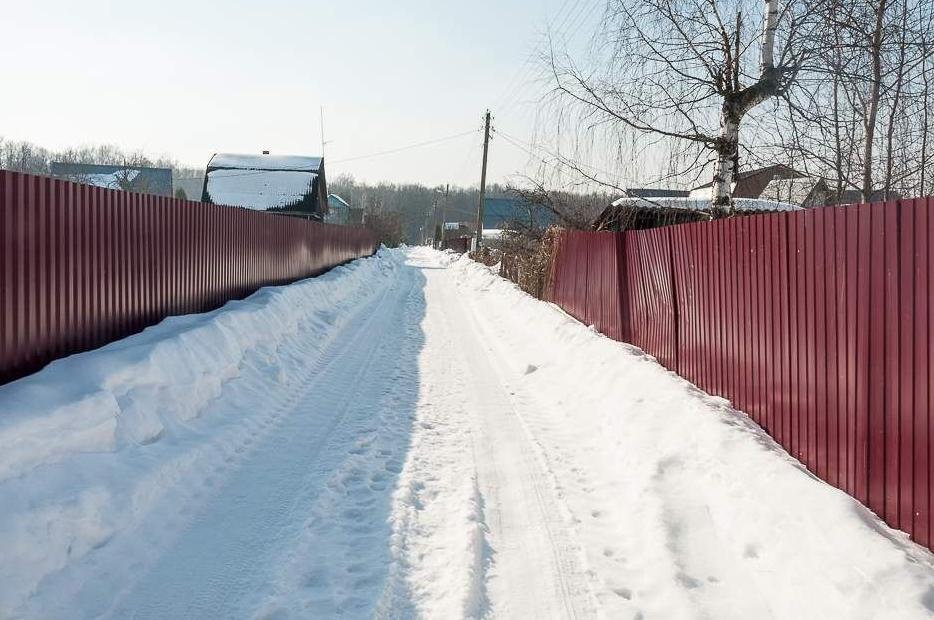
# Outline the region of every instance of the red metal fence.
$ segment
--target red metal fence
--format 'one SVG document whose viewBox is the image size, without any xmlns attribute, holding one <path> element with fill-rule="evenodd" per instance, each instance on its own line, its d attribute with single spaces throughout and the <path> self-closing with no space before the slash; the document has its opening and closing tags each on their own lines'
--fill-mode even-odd
<svg viewBox="0 0 934 620">
<path fill-rule="evenodd" d="M 285 283 L 323 272 L 333 266 L 375 252 L 375 240 L 367 230 L 321 224 L 246 210 L 109 190 L 43 177 L 0 171 L 0 383 L 20 377 L 59 357 L 93 348 L 136 332 L 171 315 L 204 312 L 233 299 L 245 297 L 261 286 Z"/>
<path fill-rule="evenodd" d="M 813 473 L 864 502 L 891 525 L 910 533 L 918 543 L 934 549 L 932 510 L 934 429 L 932 402 L 934 338 L 934 251 L 934 198 L 826 208 L 614 234 L 570 232 L 562 234 L 554 260 L 549 298 L 574 316 L 615 338 L 636 344 L 709 393 L 726 397 L 748 414 Z"/>
</svg>

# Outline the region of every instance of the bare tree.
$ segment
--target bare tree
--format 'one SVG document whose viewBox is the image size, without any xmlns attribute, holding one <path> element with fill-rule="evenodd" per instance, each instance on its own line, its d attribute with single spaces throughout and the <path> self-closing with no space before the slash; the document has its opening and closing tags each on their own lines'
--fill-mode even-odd
<svg viewBox="0 0 934 620">
<path fill-rule="evenodd" d="M 808 42 L 814 3 L 772 0 L 757 2 L 742 0 L 610 0 L 600 39 L 602 44 L 593 65 L 585 69 L 566 54 L 552 50 L 549 61 L 554 81 L 554 93 L 560 101 L 574 104 L 581 112 L 582 123 L 590 129 L 621 127 L 638 138 L 665 139 L 694 154 L 695 164 L 701 167 L 713 164 L 711 201 L 716 216 L 733 215 L 732 187 L 739 160 L 741 123 L 752 110 L 771 98 L 783 96 L 794 83 L 803 65 L 816 51 Z M 762 24 L 757 28 L 744 27 L 750 21 Z"/>
<path fill-rule="evenodd" d="M 513 233 L 535 239 L 540 239 L 546 227 L 542 222 L 554 222 L 562 228 L 581 230 L 589 230 L 596 215 L 607 205 L 610 198 L 606 193 L 581 194 L 550 189 L 543 180 L 525 177 L 522 185 L 511 185 L 506 188 L 506 193 L 517 198 L 520 205 L 524 205 L 527 212 L 523 217 L 509 223 Z"/>
<path fill-rule="evenodd" d="M 855 192 L 865 201 L 891 196 L 925 193 L 929 131 L 929 76 L 932 52 L 931 37 L 934 8 L 929 0 L 834 0 L 818 7 L 823 12 L 817 34 L 825 53 L 817 56 L 799 76 L 796 88 L 786 92 L 784 110 L 773 118 L 772 134 L 776 140 L 775 149 L 763 149 L 774 157 L 788 157 L 793 163 L 829 180 L 838 201 Z"/>
<path fill-rule="evenodd" d="M 98 164 L 122 166 L 126 168 L 153 167 L 172 169 L 174 178 L 197 178 L 203 176 L 205 169 L 185 166 L 166 156 L 152 157 L 140 150 L 128 151 L 113 145 L 84 146 L 68 148 L 58 151 L 53 151 L 26 141 L 7 141 L 0 135 L 0 168 L 33 174 L 46 175 L 51 174 L 51 162 L 57 162 L 83 164 Z M 130 185 L 128 175 L 124 174 L 116 181 L 124 189 Z"/>
<path fill-rule="evenodd" d="M 919 195 L 923 196 L 927 195 L 927 157 L 929 145 L 930 129 L 930 71 L 932 46 L 930 41 L 923 40 L 921 44 L 922 53 L 921 76 L 921 94 L 920 98 L 922 107 L 921 124 L 920 132 L 921 136 L 920 156 L 921 162 L 919 173 Z"/>
</svg>

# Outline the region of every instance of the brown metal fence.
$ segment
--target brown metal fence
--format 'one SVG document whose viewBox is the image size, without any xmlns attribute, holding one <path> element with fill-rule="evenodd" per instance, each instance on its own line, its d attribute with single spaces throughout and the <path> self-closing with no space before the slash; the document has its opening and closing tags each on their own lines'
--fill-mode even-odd
<svg viewBox="0 0 934 620">
<path fill-rule="evenodd" d="M 442 249 L 450 249 L 459 253 L 467 253 L 470 248 L 471 239 L 468 237 L 456 237 L 454 238 L 448 238 L 443 241 L 442 245 Z"/>
<path fill-rule="evenodd" d="M 229 300 L 245 297 L 262 286 L 285 283 L 317 274 L 347 261 L 374 253 L 376 243 L 371 233 L 362 229 L 333 226 L 246 210 L 110 190 L 43 177 L 0 171 L 0 384 L 24 375 L 63 355 L 91 349 L 136 332 L 171 315 L 204 312 L 218 307 Z"/>
<path fill-rule="evenodd" d="M 607 257 L 607 233 L 565 232 L 554 258 L 550 298 L 582 321 L 595 324 L 612 337 L 636 344 L 706 391 L 728 398 L 818 476 L 862 501 L 893 526 L 909 533 L 918 543 L 934 549 L 934 523 L 932 519 L 934 424 L 932 417 L 934 288 L 934 199 L 918 199 L 740 218 L 613 235 L 617 257 Z M 614 287 L 605 270 L 616 271 L 620 284 Z"/>
</svg>

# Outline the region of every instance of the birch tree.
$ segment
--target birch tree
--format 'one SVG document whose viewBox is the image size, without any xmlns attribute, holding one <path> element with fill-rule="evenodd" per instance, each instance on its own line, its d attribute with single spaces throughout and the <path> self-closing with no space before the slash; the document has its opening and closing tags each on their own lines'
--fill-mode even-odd
<svg viewBox="0 0 934 620">
<path fill-rule="evenodd" d="M 666 141 L 693 155 L 694 165 L 712 172 L 711 199 L 714 216 L 730 216 L 734 211 L 732 192 L 740 154 L 742 122 L 754 109 L 770 99 L 783 96 L 794 83 L 804 63 L 816 52 L 808 42 L 814 3 L 774 0 L 610 0 L 593 63 L 585 65 L 553 49 L 550 60 L 555 98 L 578 109 L 584 125 L 590 129 L 611 128 L 638 139 Z"/>
</svg>

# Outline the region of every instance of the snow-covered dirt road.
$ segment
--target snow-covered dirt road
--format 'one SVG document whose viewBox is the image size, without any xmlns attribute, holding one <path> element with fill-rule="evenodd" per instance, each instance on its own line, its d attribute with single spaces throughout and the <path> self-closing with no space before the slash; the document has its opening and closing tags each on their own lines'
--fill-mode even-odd
<svg viewBox="0 0 934 620">
<path fill-rule="evenodd" d="M 810 476 L 743 415 L 698 391 L 632 347 L 610 341 L 465 259 L 424 249 L 387 251 L 292 286 L 268 289 L 207 315 L 177 318 L 98 351 L 69 358 L 0 391 L 0 618 L 645 618 L 925 618 L 934 616 L 934 558 L 853 500 Z"/>
</svg>

